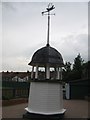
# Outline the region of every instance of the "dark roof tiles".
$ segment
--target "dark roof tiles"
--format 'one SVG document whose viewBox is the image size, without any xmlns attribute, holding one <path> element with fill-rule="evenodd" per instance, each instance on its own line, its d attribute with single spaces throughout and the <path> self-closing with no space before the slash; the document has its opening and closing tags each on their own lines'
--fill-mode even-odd
<svg viewBox="0 0 90 120">
<path fill-rule="evenodd" d="M 28 64 L 31 65 L 35 65 L 39 64 L 41 66 L 48 64 L 50 64 L 50 66 L 57 66 L 55 65 L 59 66 L 63 66 L 64 64 L 63 63 L 63 59 L 60 53 L 54 48 L 49 46 L 44 46 L 46 47 L 42 47 L 42 48 L 37 50 L 32 57 L 32 59 L 30 63 Z"/>
</svg>

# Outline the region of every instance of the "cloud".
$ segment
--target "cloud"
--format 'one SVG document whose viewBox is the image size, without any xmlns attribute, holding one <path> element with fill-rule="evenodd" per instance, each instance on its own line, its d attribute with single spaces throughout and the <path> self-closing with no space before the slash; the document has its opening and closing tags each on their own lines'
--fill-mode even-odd
<svg viewBox="0 0 90 120">
<path fill-rule="evenodd" d="M 16 11 L 16 9 L 13 3 L 11 2 L 2 2 L 2 7 L 3 11 L 4 9 L 8 10 L 7 9 L 11 11 Z"/>
<path fill-rule="evenodd" d="M 78 53 L 80 53 L 82 57 L 86 61 L 88 60 L 88 35 L 87 34 L 78 34 L 78 35 L 73 35 L 72 34 L 65 37 L 61 38 L 60 42 L 59 41 L 53 41 L 51 46 L 57 49 L 61 54 L 64 60 L 64 63 L 65 61 L 69 61 L 69 62 L 73 63 L 73 62 Z M 3 57 L 3 70 L 7 70 L 7 67 L 10 72 L 11 70 L 16 71 L 18 69 L 18 71 L 27 71 L 27 70 L 31 70 L 31 67 L 30 66 L 28 66 L 28 63 L 31 61 L 31 59 L 35 51 L 38 50 L 39 48 L 44 47 L 43 43 L 41 43 L 31 47 L 26 48 L 22 51 L 20 53 L 19 52 L 16 52 L 16 56 L 15 53 L 11 52 L 12 54 L 10 54 L 7 57 L 6 56 Z M 11 55 L 14 54 L 14 55 Z"/>
<path fill-rule="evenodd" d="M 13 3 L 11 2 L 6 2 L 8 3 L 3 3 L 3 12 L 2 10 L 3 16 L 2 14 L 3 19 L 2 28 L 3 26 L 2 33 L 3 39 L 2 43 L 3 51 L 2 58 L 3 56 L 3 70 L 10 70 L 25 71 L 29 68 L 27 64 L 29 63 L 34 52 L 38 49 L 46 45 L 47 37 L 47 17 L 45 16 L 42 17 L 41 12 L 47 7 L 47 3 L 40 2 L 34 3 L 35 2 L 30 3 L 24 2 L 26 3 L 20 2 Z M 83 59 L 87 60 L 87 51 L 88 47 L 87 38 L 87 28 L 88 24 L 87 21 L 88 17 L 87 10 L 88 7 L 86 3 L 55 3 L 56 10 L 55 8 L 55 10 L 56 16 L 52 17 L 51 21 L 50 32 L 50 44 L 51 46 L 56 48 L 62 55 L 64 59 L 64 61 L 68 61 L 73 62 L 73 60 L 78 53 L 81 53 Z"/>
<path fill-rule="evenodd" d="M 83 59 L 86 61 L 88 60 L 88 35 L 86 34 L 82 34 L 74 35 L 76 34 L 73 34 L 69 35 L 60 39 L 61 42 L 59 42 L 59 41 L 54 43 L 57 48 L 62 54 L 65 61 L 68 61 L 73 62 L 74 58 L 76 57 L 78 53 L 80 53 Z"/>
<path fill-rule="evenodd" d="M 13 58 L 15 57 L 12 58 L 10 57 L 5 60 L 3 60 L 2 65 L 2 70 L 7 71 L 7 70 L 10 71 L 24 71 L 31 70 L 31 67 L 27 64 L 30 62 L 26 59 L 22 57 L 19 57 L 15 58 L 17 57 Z"/>
</svg>

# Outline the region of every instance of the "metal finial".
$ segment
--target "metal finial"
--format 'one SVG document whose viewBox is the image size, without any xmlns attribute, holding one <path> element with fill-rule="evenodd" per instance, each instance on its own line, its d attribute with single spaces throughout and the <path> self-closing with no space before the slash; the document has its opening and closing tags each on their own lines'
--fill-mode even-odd
<svg viewBox="0 0 90 120">
<path fill-rule="evenodd" d="M 49 46 L 49 37 L 50 25 L 50 15 L 56 15 L 54 14 L 50 14 L 50 11 L 56 8 L 55 7 L 52 3 L 49 3 L 47 9 L 46 7 L 46 11 L 44 11 L 43 10 L 42 15 L 48 15 L 48 25 L 47 38 L 47 46 Z M 44 14 L 47 13 L 49 14 Z"/>
</svg>

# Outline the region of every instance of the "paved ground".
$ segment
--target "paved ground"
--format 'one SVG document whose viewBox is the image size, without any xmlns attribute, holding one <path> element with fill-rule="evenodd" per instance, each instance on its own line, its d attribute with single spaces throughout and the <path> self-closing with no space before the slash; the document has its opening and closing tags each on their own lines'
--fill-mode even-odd
<svg viewBox="0 0 90 120">
<path fill-rule="evenodd" d="M 64 108 L 66 108 L 65 118 L 88 118 L 88 101 L 84 100 L 64 100 Z M 25 112 L 24 108 L 27 107 L 27 103 L 23 103 L 23 104 L 16 105 L 4 107 L 2 109 L 3 114 L 3 118 L 22 118 L 22 116 L 26 111 Z"/>
<path fill-rule="evenodd" d="M 2 116 L 2 109 L 0 105 L 0 120 L 1 120 Z"/>
<path fill-rule="evenodd" d="M 2 100 L 0 98 L 0 120 L 1 120 L 2 109 L 1 105 L 2 107 Z M 0 93 L 0 95 L 1 95 L 1 94 Z"/>
</svg>

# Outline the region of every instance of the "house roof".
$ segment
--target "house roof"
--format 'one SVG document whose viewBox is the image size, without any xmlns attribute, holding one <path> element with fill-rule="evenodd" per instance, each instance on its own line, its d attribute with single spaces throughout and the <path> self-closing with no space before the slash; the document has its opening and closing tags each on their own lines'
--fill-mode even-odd
<svg viewBox="0 0 90 120">
<path fill-rule="evenodd" d="M 23 78 L 27 76 L 30 76 L 31 73 L 29 72 L 2 72 L 2 77 L 7 77 L 12 78 L 16 76 L 21 77 L 19 78 Z"/>
</svg>

